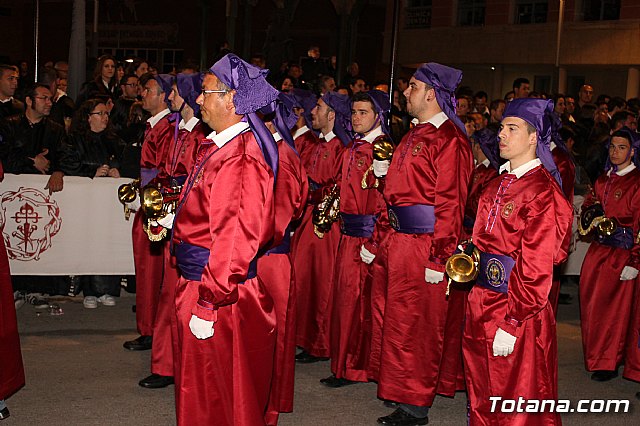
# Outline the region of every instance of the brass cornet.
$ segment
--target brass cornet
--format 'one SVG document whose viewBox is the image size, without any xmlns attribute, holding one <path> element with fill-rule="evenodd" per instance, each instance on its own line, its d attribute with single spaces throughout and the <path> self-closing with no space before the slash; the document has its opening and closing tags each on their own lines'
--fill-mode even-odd
<svg viewBox="0 0 640 426">
<path fill-rule="evenodd" d="M 372 144 L 373 152 L 373 159 L 379 161 L 391 161 L 395 148 L 392 141 L 385 135 L 382 135 L 374 140 Z M 373 164 L 365 171 L 361 183 L 362 189 L 377 188 L 379 184 L 378 178 L 376 179 L 375 184 L 370 187 L 366 183 L 369 173 L 373 172 Z"/>
<path fill-rule="evenodd" d="M 314 225 L 314 232 L 318 238 L 323 238 L 325 233 L 329 232 L 332 224 L 338 219 L 339 215 L 340 195 L 338 185 L 335 183 L 331 190 L 314 209 L 312 213 L 312 221 Z"/>
<path fill-rule="evenodd" d="M 151 241 L 161 241 L 167 234 L 167 229 L 163 227 L 158 233 L 153 232 L 153 228 L 148 221 L 157 221 L 163 218 L 175 210 L 182 186 L 166 187 L 160 188 L 150 185 L 144 187 L 141 203 L 141 207 L 145 214 L 147 223 L 145 224 L 144 229 Z"/>
<path fill-rule="evenodd" d="M 139 190 L 140 183 L 140 179 L 136 179 L 126 184 L 120 185 L 118 189 L 118 198 L 120 202 L 124 205 L 124 209 L 125 219 L 129 221 L 131 210 L 127 206 L 127 204 L 133 202 L 137 198 Z"/>
<path fill-rule="evenodd" d="M 476 279 L 479 273 L 478 266 L 480 259 L 480 253 L 472 242 L 468 241 L 469 242 L 463 242 L 464 249 L 461 253 L 457 253 L 451 256 L 447 261 L 445 265 L 445 269 L 448 277 L 449 277 L 446 294 L 448 297 L 450 288 L 451 281 L 462 283 L 470 282 Z"/>
</svg>

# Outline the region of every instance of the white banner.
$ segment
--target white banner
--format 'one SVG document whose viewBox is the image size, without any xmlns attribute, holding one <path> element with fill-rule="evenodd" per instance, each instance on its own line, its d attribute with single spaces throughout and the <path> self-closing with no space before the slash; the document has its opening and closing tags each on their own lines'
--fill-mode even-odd
<svg viewBox="0 0 640 426">
<path fill-rule="evenodd" d="M 117 200 L 117 188 L 132 179 L 64 177 L 64 189 L 51 195 L 44 189 L 49 177 L 41 175 L 7 175 L 0 185 L 0 222 L 9 259 L 12 275 L 134 275 L 134 270 L 131 234 L 133 214 L 128 222 L 124 218 L 123 205 Z"/>
</svg>

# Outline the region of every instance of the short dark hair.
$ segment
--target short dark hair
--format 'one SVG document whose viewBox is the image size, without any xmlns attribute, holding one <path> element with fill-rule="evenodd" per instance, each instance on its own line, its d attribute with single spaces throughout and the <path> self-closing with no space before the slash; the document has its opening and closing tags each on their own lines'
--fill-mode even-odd
<svg viewBox="0 0 640 426">
<path fill-rule="evenodd" d="M 488 94 L 484 91 L 479 91 L 475 93 L 473 97 L 478 99 L 483 98 L 488 99 Z"/>
<path fill-rule="evenodd" d="M 130 78 L 134 78 L 138 79 L 137 75 L 133 74 L 124 74 L 119 83 L 121 86 L 127 84 L 128 79 Z"/>
<path fill-rule="evenodd" d="M 633 113 L 627 110 L 622 110 L 615 113 L 614 113 L 612 117 L 610 122 L 611 128 L 615 128 L 619 125 L 623 125 L 623 124 L 629 117 L 634 115 Z"/>
<path fill-rule="evenodd" d="M 609 102 L 608 105 L 609 111 L 611 111 L 617 107 L 618 108 L 624 108 L 626 104 L 626 102 L 623 98 L 619 97 L 612 97 Z"/>
<path fill-rule="evenodd" d="M 359 102 L 369 102 L 371 105 L 373 111 L 375 112 L 375 106 L 370 96 L 367 92 L 359 92 L 352 95 L 351 100 L 352 103 Z"/>
<path fill-rule="evenodd" d="M 515 79 L 512 86 L 513 89 L 519 89 L 522 84 L 530 84 L 530 82 L 527 78 L 521 77 L 516 79 Z"/>
<path fill-rule="evenodd" d="M 32 102 L 35 102 L 35 98 L 37 91 L 38 88 L 43 88 L 49 91 L 50 91 L 50 87 L 44 84 L 40 83 L 36 83 L 30 87 L 26 92 L 25 94 L 25 98 L 30 98 Z"/>
<path fill-rule="evenodd" d="M 3 72 L 8 71 L 19 72 L 18 67 L 13 65 L 4 64 L 0 64 L 0 73 L 5 73 Z"/>
<path fill-rule="evenodd" d="M 497 110 L 497 109 L 500 104 L 505 104 L 506 106 L 506 101 L 502 99 L 494 99 L 496 100 L 492 100 L 489 106 L 489 110 Z"/>
</svg>

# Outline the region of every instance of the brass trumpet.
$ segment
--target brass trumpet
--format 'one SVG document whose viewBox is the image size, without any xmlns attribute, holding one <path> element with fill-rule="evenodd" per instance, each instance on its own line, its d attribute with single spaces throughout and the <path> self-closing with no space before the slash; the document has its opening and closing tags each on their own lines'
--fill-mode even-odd
<svg viewBox="0 0 640 426">
<path fill-rule="evenodd" d="M 125 219 L 129 221 L 131 210 L 127 206 L 127 204 L 133 202 L 137 198 L 140 184 L 140 179 L 136 179 L 126 184 L 120 185 L 118 189 L 118 199 L 124 206 Z"/>
<path fill-rule="evenodd" d="M 590 206 L 582 211 L 578 225 L 578 230 L 581 236 L 586 236 L 595 230 L 600 237 L 607 237 L 613 235 L 616 231 L 618 226 L 616 220 L 605 216 L 604 210 L 601 204 L 597 203 L 591 206 Z"/>
<path fill-rule="evenodd" d="M 468 241 L 461 244 L 465 247 L 461 253 L 457 253 L 451 256 L 447 261 L 445 265 L 446 274 L 449 278 L 446 293 L 447 297 L 449 295 L 450 285 L 452 281 L 463 283 L 471 282 L 476 279 L 479 273 L 478 269 L 478 265 L 480 261 L 480 253 L 472 242 Z"/>
<path fill-rule="evenodd" d="M 167 229 L 162 226 L 159 232 L 154 232 L 158 226 L 153 226 L 148 222 L 153 221 L 157 221 L 163 218 L 175 210 L 182 186 L 166 187 L 161 189 L 155 186 L 149 185 L 143 191 L 141 207 L 146 215 L 147 222 L 143 228 L 151 241 L 161 241 L 167 234 Z"/>
<path fill-rule="evenodd" d="M 387 135 L 381 135 L 373 141 L 372 145 L 373 151 L 373 159 L 379 161 L 391 161 L 395 148 L 392 141 L 388 137 Z M 373 165 L 371 165 L 365 172 L 362 179 L 361 184 L 362 189 L 378 188 L 379 184 L 378 178 L 376 179 L 375 184 L 370 187 L 366 183 L 369 173 L 373 172 Z"/>
<path fill-rule="evenodd" d="M 312 213 L 312 221 L 314 225 L 314 232 L 318 238 L 322 239 L 325 233 L 329 232 L 332 224 L 338 219 L 339 215 L 340 195 L 338 185 L 335 183 L 331 190 L 314 209 Z"/>
<path fill-rule="evenodd" d="M 615 219 L 604 217 L 596 224 L 597 232 L 601 237 L 608 237 L 612 235 L 616 232 L 617 228 L 617 224 Z"/>
</svg>

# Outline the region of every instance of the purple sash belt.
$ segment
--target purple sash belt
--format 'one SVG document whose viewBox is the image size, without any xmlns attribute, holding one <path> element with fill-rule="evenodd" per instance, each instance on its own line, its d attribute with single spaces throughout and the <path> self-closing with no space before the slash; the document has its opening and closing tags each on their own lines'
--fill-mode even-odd
<svg viewBox="0 0 640 426">
<path fill-rule="evenodd" d="M 391 206 L 387 205 L 390 224 L 394 230 L 401 233 L 414 234 L 419 234 L 434 233 L 435 219 L 434 207 L 430 205 Z"/>
<path fill-rule="evenodd" d="M 363 215 L 340 213 L 340 229 L 342 234 L 353 237 L 370 238 L 373 233 L 377 217 L 376 215 Z"/>
<path fill-rule="evenodd" d="M 201 281 L 204 268 L 208 263 L 210 251 L 208 249 L 190 244 L 176 241 L 174 245 L 174 252 L 176 257 L 177 265 L 180 271 L 182 277 L 188 280 L 195 281 Z M 257 274 L 257 257 L 250 262 L 247 279 L 255 278 Z"/>
<path fill-rule="evenodd" d="M 480 252 L 479 273 L 476 283 L 484 288 L 501 293 L 507 293 L 510 274 L 516 262 L 510 256 Z"/>
<path fill-rule="evenodd" d="M 618 226 L 616 230 L 613 235 L 609 236 L 602 236 L 598 235 L 597 241 L 601 244 L 613 247 L 625 249 L 631 249 L 634 244 L 633 232 L 631 228 Z"/>
<path fill-rule="evenodd" d="M 159 174 L 159 170 L 156 168 L 141 168 L 140 172 L 141 176 L 141 180 L 140 185 L 142 189 L 145 186 Z"/>
<path fill-rule="evenodd" d="M 291 239 L 290 235 L 291 231 L 289 226 L 285 230 L 283 238 L 281 244 L 268 250 L 264 255 L 277 254 L 286 254 L 290 253 L 290 245 Z"/>
</svg>

